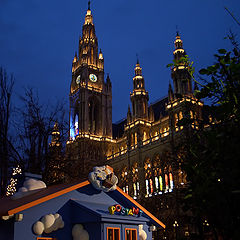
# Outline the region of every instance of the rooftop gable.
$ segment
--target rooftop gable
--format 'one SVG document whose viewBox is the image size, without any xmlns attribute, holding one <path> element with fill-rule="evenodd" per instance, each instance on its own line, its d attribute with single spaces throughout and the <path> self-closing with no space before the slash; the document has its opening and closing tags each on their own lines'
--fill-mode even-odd
<svg viewBox="0 0 240 240">
<path fill-rule="evenodd" d="M 165 225 L 159 220 L 155 217 L 142 206 L 133 199 L 127 194 L 122 191 L 118 186 L 116 190 L 107 193 L 99 191 L 93 188 L 89 181 L 86 181 L 74 184 L 64 184 L 55 186 L 51 186 L 45 189 L 40 190 L 37 192 L 19 199 L 14 200 L 9 197 L 4 198 L 0 200 L 0 216 L 4 216 L 11 215 L 18 213 L 26 209 L 33 207 L 37 205 L 55 198 L 72 191 L 76 190 L 83 195 L 88 195 L 88 199 L 89 200 L 82 198 L 80 202 L 75 200 L 75 202 L 86 208 L 91 209 L 90 205 L 93 204 L 93 208 L 92 211 L 94 211 L 94 207 L 99 204 L 105 205 L 104 207 L 110 206 L 114 204 L 118 203 L 123 206 L 129 208 L 133 207 L 137 207 L 143 211 L 143 217 L 147 217 L 154 225 L 165 228 Z M 102 202 L 98 200 L 100 200 L 102 195 Z M 88 203 L 84 203 L 84 201 L 88 201 Z"/>
</svg>

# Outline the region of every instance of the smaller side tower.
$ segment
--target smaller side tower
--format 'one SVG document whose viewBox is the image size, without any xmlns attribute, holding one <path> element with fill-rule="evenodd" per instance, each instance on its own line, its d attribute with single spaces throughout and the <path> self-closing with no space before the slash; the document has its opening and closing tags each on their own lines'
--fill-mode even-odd
<svg viewBox="0 0 240 240">
<path fill-rule="evenodd" d="M 188 128 L 198 129 L 200 123 L 202 119 L 202 109 L 203 103 L 194 97 L 193 93 L 192 84 L 192 78 L 189 72 L 190 67 L 188 62 L 184 61 L 182 58 L 186 56 L 186 52 L 183 48 L 183 43 L 177 31 L 175 42 L 174 40 L 175 49 L 173 53 L 174 59 L 175 64 L 171 71 L 171 76 L 173 80 L 173 90 L 171 85 L 169 82 L 168 97 L 168 103 L 167 108 L 169 115 L 169 124 L 172 136 L 176 133 L 183 129 L 190 129 Z M 182 126 L 178 123 L 183 119 L 189 119 L 189 123 L 188 126 Z"/>
<path fill-rule="evenodd" d="M 133 91 L 130 95 L 130 97 L 132 104 L 132 119 L 134 120 L 139 119 L 148 120 L 148 102 L 149 98 L 148 93 L 145 89 L 145 84 L 144 79 L 142 75 L 142 69 L 140 66 L 139 61 L 138 59 L 135 68 L 135 75 L 133 79 Z"/>
<path fill-rule="evenodd" d="M 175 44 L 175 49 L 173 53 L 174 57 L 174 59 L 177 64 L 172 70 L 171 76 L 173 80 L 174 90 L 174 94 L 175 98 L 181 97 L 184 96 L 192 96 L 192 79 L 190 75 L 188 70 L 189 66 L 180 59 L 185 56 L 186 56 L 186 52 L 183 48 L 183 42 L 180 37 L 178 31 L 176 37 L 174 44 Z"/>
</svg>

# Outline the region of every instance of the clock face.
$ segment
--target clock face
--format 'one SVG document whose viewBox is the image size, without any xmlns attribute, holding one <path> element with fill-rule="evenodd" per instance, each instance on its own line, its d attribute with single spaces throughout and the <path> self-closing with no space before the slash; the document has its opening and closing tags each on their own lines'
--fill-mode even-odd
<svg viewBox="0 0 240 240">
<path fill-rule="evenodd" d="M 76 83 L 79 84 L 81 79 L 81 76 L 79 74 L 78 77 L 76 79 Z"/>
<path fill-rule="evenodd" d="M 95 74 L 91 74 L 90 73 L 89 78 L 92 82 L 96 82 L 97 80 L 97 76 Z"/>
</svg>

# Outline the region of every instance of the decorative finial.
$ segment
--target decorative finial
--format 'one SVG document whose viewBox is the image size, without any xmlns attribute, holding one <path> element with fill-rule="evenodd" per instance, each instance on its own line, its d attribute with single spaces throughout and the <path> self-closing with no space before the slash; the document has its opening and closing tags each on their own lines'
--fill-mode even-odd
<svg viewBox="0 0 240 240">
<path fill-rule="evenodd" d="M 139 58 L 138 54 L 136 54 L 137 62 L 138 65 L 139 63 Z"/>
<path fill-rule="evenodd" d="M 178 24 L 177 26 L 176 24 L 176 36 L 179 36 Z"/>
<path fill-rule="evenodd" d="M 90 10 L 90 0 L 88 2 L 88 10 Z"/>
</svg>

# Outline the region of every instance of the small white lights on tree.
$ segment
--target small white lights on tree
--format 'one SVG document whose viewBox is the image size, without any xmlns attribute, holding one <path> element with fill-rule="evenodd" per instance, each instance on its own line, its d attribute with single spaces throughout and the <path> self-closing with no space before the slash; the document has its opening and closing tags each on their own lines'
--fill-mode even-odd
<svg viewBox="0 0 240 240">
<path fill-rule="evenodd" d="M 209 224 L 207 220 L 206 219 L 203 223 L 204 226 L 209 226 Z"/>
<path fill-rule="evenodd" d="M 173 227 L 178 227 L 179 226 L 177 221 L 176 220 L 173 224 Z"/>
<path fill-rule="evenodd" d="M 12 176 L 10 180 L 10 183 L 7 188 L 6 195 L 6 196 L 10 196 L 14 194 L 16 192 L 17 178 L 12 177 L 14 176 L 21 175 L 22 173 L 22 171 L 19 165 L 15 168 L 13 168 L 12 172 Z"/>
</svg>

